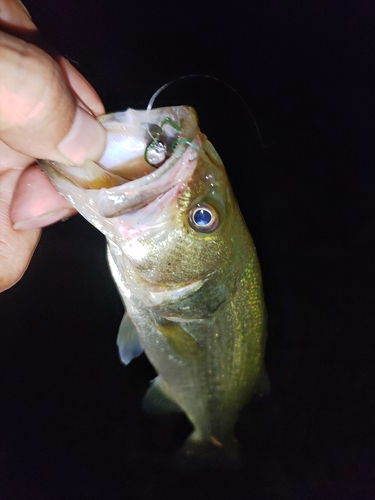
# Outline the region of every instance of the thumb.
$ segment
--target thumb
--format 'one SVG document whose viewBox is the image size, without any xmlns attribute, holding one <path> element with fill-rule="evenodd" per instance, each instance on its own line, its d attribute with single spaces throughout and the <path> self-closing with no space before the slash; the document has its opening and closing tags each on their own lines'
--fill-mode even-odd
<svg viewBox="0 0 375 500">
<path fill-rule="evenodd" d="M 13 36 L 0 32 L 0 140 L 16 151 L 35 158 L 44 158 L 70 164 L 75 163 L 80 164 L 86 159 L 98 160 L 105 149 L 106 136 L 104 128 L 87 112 L 77 105 L 76 100 L 68 87 L 59 65 L 46 53 L 37 47 Z"/>
</svg>

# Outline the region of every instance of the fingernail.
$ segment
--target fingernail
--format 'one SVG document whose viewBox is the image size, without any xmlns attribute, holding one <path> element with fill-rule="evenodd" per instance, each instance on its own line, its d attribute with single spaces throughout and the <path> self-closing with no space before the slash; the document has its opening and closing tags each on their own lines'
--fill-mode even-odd
<svg viewBox="0 0 375 500">
<path fill-rule="evenodd" d="M 63 219 L 69 218 L 77 212 L 73 209 L 61 209 L 55 211 L 25 220 L 14 223 L 13 228 L 16 230 L 27 230 L 45 227 Z"/>
<path fill-rule="evenodd" d="M 58 146 L 59 151 L 68 159 L 74 163 L 79 165 L 83 163 L 86 159 L 97 160 L 101 157 L 104 151 L 106 143 L 106 133 L 104 128 L 95 120 L 96 119 L 77 105 L 76 115 L 72 127 L 68 133 Z"/>
</svg>

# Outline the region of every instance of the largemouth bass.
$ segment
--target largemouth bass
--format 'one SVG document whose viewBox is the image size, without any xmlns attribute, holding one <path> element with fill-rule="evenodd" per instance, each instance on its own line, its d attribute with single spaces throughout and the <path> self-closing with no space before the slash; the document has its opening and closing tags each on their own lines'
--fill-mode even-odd
<svg viewBox="0 0 375 500">
<path fill-rule="evenodd" d="M 200 131 L 195 111 L 187 105 L 142 111 L 129 110 L 104 116 L 100 120 L 108 134 L 107 148 L 99 163 L 88 162 L 79 168 L 41 160 L 42 167 L 57 188 L 83 216 L 107 237 L 110 268 L 124 303 L 126 311 L 120 327 L 118 342 L 122 361 L 127 364 L 144 350 L 159 376 L 152 382 L 144 401 L 144 408 L 160 412 L 184 411 L 195 429 L 182 448 L 184 453 L 202 458 L 235 458 L 237 451 L 234 428 L 241 409 L 255 393 L 264 391 L 266 383 L 264 360 L 266 325 L 261 276 L 255 248 L 232 191 L 223 163 L 212 145 Z"/>
</svg>

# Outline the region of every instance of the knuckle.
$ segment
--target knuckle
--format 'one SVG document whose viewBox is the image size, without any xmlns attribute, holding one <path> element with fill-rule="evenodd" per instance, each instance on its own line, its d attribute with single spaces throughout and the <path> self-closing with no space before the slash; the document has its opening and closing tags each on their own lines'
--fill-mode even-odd
<svg viewBox="0 0 375 500">
<path fill-rule="evenodd" d="M 0 37 L 0 71 L 2 82 L 0 88 L 0 130 L 2 131 L 16 127 L 38 127 L 40 123 L 50 121 L 56 108 L 67 107 L 67 102 L 72 98 L 67 88 L 66 83 L 58 65 L 50 56 L 37 47 L 26 42 L 7 35 L 5 42 L 3 36 Z"/>
</svg>

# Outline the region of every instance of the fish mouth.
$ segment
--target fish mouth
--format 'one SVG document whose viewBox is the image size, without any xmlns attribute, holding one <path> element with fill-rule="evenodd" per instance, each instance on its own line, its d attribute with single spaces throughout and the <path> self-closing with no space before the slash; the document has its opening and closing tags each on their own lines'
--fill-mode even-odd
<svg viewBox="0 0 375 500">
<path fill-rule="evenodd" d="M 179 185 L 183 185 L 191 176 L 195 168 L 197 161 L 197 150 L 194 148 L 200 148 L 201 144 L 198 136 L 191 142 L 191 146 L 173 156 L 161 167 L 153 172 L 134 181 L 128 182 L 110 189 L 100 189 L 97 199 L 99 212 L 105 217 L 109 218 L 127 214 L 148 205 L 153 201 L 162 196 Z"/>
<path fill-rule="evenodd" d="M 198 152 L 201 148 L 197 118 L 194 108 L 186 106 L 176 106 L 143 111 L 130 109 L 104 116 L 98 119 L 107 131 L 107 147 L 101 159 L 97 162 L 88 161 L 81 166 L 70 166 L 47 160 L 40 160 L 40 165 L 59 191 L 84 215 L 80 208 L 82 196 L 77 199 L 76 193 L 83 190 L 90 193 L 90 202 L 103 218 L 111 218 L 130 213 L 149 204 L 185 182 L 191 175 L 196 165 Z M 165 147 L 165 158 L 160 164 L 152 165 L 147 155 L 153 146 L 160 143 Z"/>
</svg>

